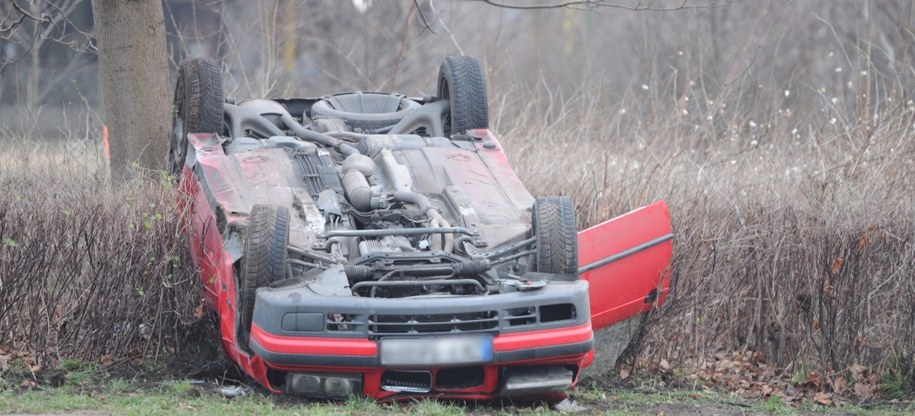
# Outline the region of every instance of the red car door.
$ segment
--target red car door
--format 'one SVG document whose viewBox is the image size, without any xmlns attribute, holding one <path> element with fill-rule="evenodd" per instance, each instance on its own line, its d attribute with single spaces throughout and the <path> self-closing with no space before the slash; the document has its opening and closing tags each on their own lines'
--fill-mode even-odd
<svg viewBox="0 0 915 416">
<path fill-rule="evenodd" d="M 648 310 L 652 307 L 663 302 L 670 288 L 670 263 L 673 236 L 666 202 L 659 201 L 585 230 L 578 233 L 580 277 L 591 282 L 589 291 L 592 325 L 594 330 L 606 327 Z"/>
</svg>

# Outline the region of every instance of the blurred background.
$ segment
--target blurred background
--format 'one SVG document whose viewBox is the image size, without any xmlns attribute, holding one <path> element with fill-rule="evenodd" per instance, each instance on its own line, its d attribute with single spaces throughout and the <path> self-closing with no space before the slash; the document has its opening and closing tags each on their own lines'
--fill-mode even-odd
<svg viewBox="0 0 915 416">
<path fill-rule="evenodd" d="M 588 90 L 598 91 L 612 114 L 627 95 L 650 96 L 679 105 L 694 115 L 709 110 L 719 96 L 743 105 L 766 103 L 760 110 L 813 109 L 824 122 L 832 118 L 816 107 L 831 106 L 834 97 L 847 107 L 884 101 L 914 81 L 911 1 L 734 1 L 722 0 L 586 2 L 568 7 L 534 10 L 513 9 L 471 0 L 373 1 L 284 0 L 261 2 L 202 0 L 164 0 L 163 5 L 173 67 L 187 56 L 208 56 L 224 64 L 228 94 L 241 98 L 272 96 L 314 96 L 342 90 L 393 90 L 419 95 L 431 92 L 442 57 L 452 54 L 467 54 L 482 59 L 488 71 L 492 98 L 496 105 L 519 95 L 519 89 L 540 87 L 567 97 Z M 26 20 L 0 40 L 0 101 L 6 111 L 21 106 L 31 109 L 83 103 L 98 109 L 99 93 L 91 6 L 88 0 L 21 1 L 32 14 L 46 16 L 45 21 Z M 18 15 L 8 3 L 0 8 L 9 27 Z M 738 97 L 725 96 L 735 84 L 757 86 L 734 92 Z M 863 104 L 853 91 L 871 92 Z M 515 2 L 507 5 L 529 6 L 531 2 Z"/>
</svg>

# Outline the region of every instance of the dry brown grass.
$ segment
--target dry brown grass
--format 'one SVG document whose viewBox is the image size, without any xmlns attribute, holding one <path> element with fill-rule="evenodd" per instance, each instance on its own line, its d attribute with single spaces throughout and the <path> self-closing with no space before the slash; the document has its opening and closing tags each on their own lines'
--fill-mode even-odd
<svg viewBox="0 0 915 416">
<path fill-rule="evenodd" d="M 757 351 L 787 374 L 806 367 L 834 374 L 857 364 L 895 371 L 907 368 L 910 383 L 915 341 L 915 155 L 915 104 L 899 93 L 877 103 L 836 104 L 813 91 L 808 102 L 795 106 L 770 106 L 768 96 L 748 101 L 738 93 L 755 86 L 736 84 L 714 98 L 705 97 L 698 86 L 674 93 L 673 85 L 631 92 L 621 103 L 608 103 L 599 90 L 583 88 L 565 96 L 542 85 L 513 91 L 494 115 L 502 140 L 520 176 L 535 194 L 571 194 L 579 209 L 579 226 L 583 228 L 661 198 L 669 202 L 676 238 L 673 261 L 674 295 L 663 309 L 651 316 L 640 345 L 643 359 L 689 365 L 721 351 Z M 818 113 L 813 106 L 829 106 L 828 111 Z"/>
<path fill-rule="evenodd" d="M 0 345 L 7 351 L 23 357 L 39 368 L 54 364 L 62 357 L 78 359 L 149 357 L 181 349 L 185 341 L 183 332 L 195 318 L 193 312 L 202 294 L 191 267 L 174 189 L 165 181 L 150 180 L 118 185 L 109 182 L 95 141 L 47 142 L 3 139 L 0 173 L 0 341 Z"/>
</svg>

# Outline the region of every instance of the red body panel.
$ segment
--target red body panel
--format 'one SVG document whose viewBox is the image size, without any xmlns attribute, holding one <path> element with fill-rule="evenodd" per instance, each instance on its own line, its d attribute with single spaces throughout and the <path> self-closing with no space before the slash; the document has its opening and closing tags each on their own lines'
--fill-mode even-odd
<svg viewBox="0 0 915 416">
<path fill-rule="evenodd" d="M 587 324 L 579 326 L 548 330 L 532 331 L 509 334 L 503 334 L 496 336 L 493 340 L 493 347 L 495 351 L 509 351 L 513 350 L 566 344 L 587 341 L 591 339 L 593 335 L 591 325 Z"/>
<path fill-rule="evenodd" d="M 650 309 L 654 305 L 663 302 L 669 290 L 670 282 L 669 264 L 672 252 L 671 225 L 667 205 L 661 201 L 610 220 L 580 232 L 578 236 L 580 272 L 603 260 L 619 255 L 616 260 L 580 273 L 580 277 L 590 282 L 589 293 L 593 328 L 597 330 L 629 318 Z M 641 245 L 646 246 L 640 250 L 631 250 Z"/>
<path fill-rule="evenodd" d="M 239 350 L 236 340 L 235 321 L 235 293 L 234 274 L 231 257 L 224 251 L 222 238 L 216 226 L 216 218 L 193 172 L 185 167 L 181 184 L 182 191 L 187 192 L 190 198 L 190 218 L 191 226 L 189 230 L 191 255 L 197 264 L 200 277 L 204 284 L 206 300 L 219 316 L 221 338 L 224 350 L 229 358 L 238 364 L 245 373 L 249 374 L 274 393 L 282 393 L 267 384 L 266 367 L 260 357 L 248 355 Z"/>
<path fill-rule="evenodd" d="M 251 339 L 268 350 L 288 354 L 306 354 L 348 356 L 375 356 L 378 352 L 377 343 L 368 339 L 348 338 L 302 337 L 294 337 L 274 335 L 262 330 L 256 323 L 252 323 L 251 334 Z"/>
</svg>

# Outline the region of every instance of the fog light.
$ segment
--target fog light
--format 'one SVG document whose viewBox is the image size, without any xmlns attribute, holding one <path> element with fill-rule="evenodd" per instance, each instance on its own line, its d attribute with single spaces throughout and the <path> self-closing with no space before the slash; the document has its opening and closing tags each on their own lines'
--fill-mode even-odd
<svg viewBox="0 0 915 416">
<path fill-rule="evenodd" d="M 326 396 L 332 398 L 346 398 L 354 393 L 354 380 L 350 378 L 336 377 L 329 377 L 325 379 L 324 388 Z"/>
<path fill-rule="evenodd" d="M 287 393 L 299 395 L 312 396 L 321 395 L 323 391 L 322 385 L 323 381 L 321 377 L 317 375 L 307 374 L 288 374 L 287 377 L 286 387 Z"/>
<path fill-rule="evenodd" d="M 316 398 L 321 398 L 344 399 L 351 395 L 360 393 L 362 388 L 362 376 L 358 374 L 331 374 L 309 373 L 288 373 L 286 381 L 286 393 Z"/>
</svg>

